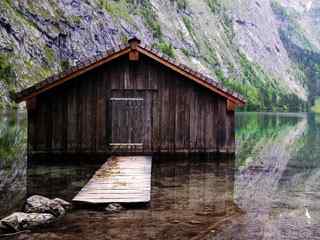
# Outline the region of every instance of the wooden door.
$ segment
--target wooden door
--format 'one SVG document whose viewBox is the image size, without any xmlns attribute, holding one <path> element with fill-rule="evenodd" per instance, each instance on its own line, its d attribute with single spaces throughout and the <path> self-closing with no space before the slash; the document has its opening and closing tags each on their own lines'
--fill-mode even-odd
<svg viewBox="0 0 320 240">
<path fill-rule="evenodd" d="M 111 139 L 110 146 L 114 148 L 142 147 L 144 143 L 145 127 L 145 118 L 146 114 L 145 107 L 145 102 L 144 98 L 138 97 L 137 98 L 131 97 L 114 97 L 110 99 L 111 115 Z"/>
</svg>

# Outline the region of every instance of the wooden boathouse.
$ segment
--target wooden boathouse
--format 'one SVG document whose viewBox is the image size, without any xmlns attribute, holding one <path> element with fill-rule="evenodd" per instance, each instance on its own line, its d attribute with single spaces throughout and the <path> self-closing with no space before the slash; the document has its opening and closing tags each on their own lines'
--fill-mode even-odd
<svg viewBox="0 0 320 240">
<path fill-rule="evenodd" d="M 235 149 L 234 116 L 235 107 L 245 105 L 245 100 L 239 94 L 229 90 L 220 83 L 207 76 L 203 75 L 143 44 L 136 38 L 132 38 L 125 44 L 109 50 L 103 55 L 89 59 L 66 71 L 48 78 L 14 95 L 16 102 L 26 101 L 28 114 L 28 157 L 32 158 L 42 154 L 85 155 L 137 154 L 141 155 L 166 152 L 173 153 L 182 152 L 186 153 L 197 152 L 213 153 L 220 152 L 233 153 Z"/>
</svg>

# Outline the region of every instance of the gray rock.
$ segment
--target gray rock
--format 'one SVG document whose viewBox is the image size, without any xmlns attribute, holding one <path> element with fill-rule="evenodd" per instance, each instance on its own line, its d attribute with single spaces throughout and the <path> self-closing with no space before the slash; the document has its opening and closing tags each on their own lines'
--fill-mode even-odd
<svg viewBox="0 0 320 240">
<path fill-rule="evenodd" d="M 113 213 L 120 212 L 122 209 L 123 211 L 123 209 L 122 205 L 121 205 L 117 203 L 110 203 L 105 209 L 105 211 L 109 213 Z"/>
<path fill-rule="evenodd" d="M 3 225 L 1 221 L 0 220 L 0 233 L 5 230 L 8 228 L 4 225 Z"/>
<path fill-rule="evenodd" d="M 30 213 L 49 213 L 56 217 L 60 217 L 65 215 L 65 210 L 59 202 L 50 199 L 39 195 L 36 195 L 29 197 L 26 202 L 25 208 L 25 212 Z"/>
<path fill-rule="evenodd" d="M 52 200 L 58 203 L 66 210 L 68 210 L 72 208 L 72 204 L 71 203 L 64 200 L 60 198 L 56 198 L 52 199 Z"/>
<path fill-rule="evenodd" d="M 43 226 L 47 225 L 56 221 L 56 219 L 52 214 L 44 213 L 30 213 L 16 212 L 4 218 L 0 221 L 0 226 L 2 230 L 17 232 L 20 231 L 30 229 L 41 226 Z"/>
</svg>

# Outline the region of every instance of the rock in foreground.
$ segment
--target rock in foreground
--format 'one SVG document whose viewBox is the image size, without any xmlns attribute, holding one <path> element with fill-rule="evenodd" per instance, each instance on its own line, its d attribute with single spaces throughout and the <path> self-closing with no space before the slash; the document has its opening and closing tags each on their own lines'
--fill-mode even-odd
<svg viewBox="0 0 320 240">
<path fill-rule="evenodd" d="M 56 219 L 52 214 L 44 213 L 30 213 L 16 212 L 1 220 L 0 224 L 0 228 L 6 231 L 15 232 L 21 231 L 26 229 L 30 229 L 41 226 L 44 226 L 54 222 Z"/>
<path fill-rule="evenodd" d="M 106 212 L 111 213 L 116 213 L 122 211 L 120 210 L 124 210 L 123 209 L 122 205 L 121 205 L 117 203 L 110 203 L 105 209 Z"/>
<path fill-rule="evenodd" d="M 49 213 L 56 217 L 60 217 L 65 215 L 65 210 L 61 203 L 59 201 L 50 199 L 39 195 L 35 195 L 30 197 L 29 197 L 26 202 L 25 208 L 25 212 L 30 213 Z"/>
<path fill-rule="evenodd" d="M 55 202 L 60 204 L 65 210 L 68 210 L 72 208 L 72 204 L 60 198 L 54 198 L 53 201 L 55 201 Z"/>
<path fill-rule="evenodd" d="M 10 215 L 0 220 L 0 230 L 7 232 L 16 232 L 34 228 L 39 227 L 45 226 L 58 220 L 65 215 L 67 209 L 71 209 L 71 204 L 63 199 L 56 198 L 52 200 L 48 198 L 39 195 L 35 195 L 28 198 L 25 205 L 25 209 L 26 213 L 22 212 L 17 212 Z"/>
</svg>

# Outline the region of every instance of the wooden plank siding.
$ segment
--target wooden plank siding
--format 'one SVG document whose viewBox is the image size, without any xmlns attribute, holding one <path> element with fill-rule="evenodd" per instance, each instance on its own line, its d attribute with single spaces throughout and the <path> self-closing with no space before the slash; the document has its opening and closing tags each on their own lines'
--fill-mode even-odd
<svg viewBox="0 0 320 240">
<path fill-rule="evenodd" d="M 234 152 L 234 111 L 227 111 L 227 100 L 161 64 L 141 54 L 139 61 L 129 61 L 127 54 L 50 90 L 39 94 L 36 98 L 36 107 L 28 109 L 29 127 L 28 135 L 29 135 L 28 148 L 31 154 L 42 153 L 97 153 L 134 152 L 144 153 L 163 152 Z M 113 118 L 113 112 L 110 101 L 111 97 L 138 98 L 143 98 L 144 110 L 139 120 L 143 122 L 144 129 L 143 144 L 142 148 L 133 148 L 111 149 L 109 144 L 112 140 L 112 133 L 111 129 Z"/>
</svg>

